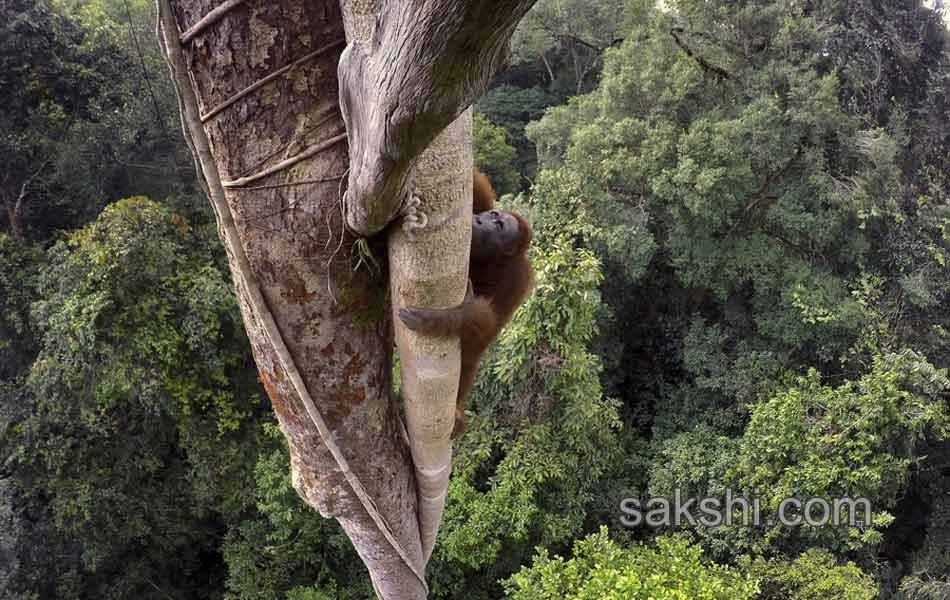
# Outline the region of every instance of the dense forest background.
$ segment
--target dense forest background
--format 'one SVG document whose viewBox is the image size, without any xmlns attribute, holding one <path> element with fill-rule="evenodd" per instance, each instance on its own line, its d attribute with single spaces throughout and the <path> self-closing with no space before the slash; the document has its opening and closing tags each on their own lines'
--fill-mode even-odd
<svg viewBox="0 0 950 600">
<path fill-rule="evenodd" d="M 476 162 L 535 227 L 538 286 L 490 353 L 471 402 L 470 430 L 458 445 L 445 520 L 429 572 L 433 598 L 452 599 L 936 600 L 950 598 L 950 53 L 946 24 L 934 10 L 909 0 L 742 1 L 540 0 L 516 33 L 513 66 L 496 79 L 476 106 Z M 0 597 L 16 600 L 89 598 L 354 600 L 373 598 L 367 577 L 340 528 L 303 505 L 290 485 L 287 454 L 250 356 L 215 225 L 179 130 L 174 95 L 155 42 L 151 4 L 145 0 L 5 0 L 0 3 L 0 584 Z M 755 495 L 772 515 L 783 497 L 867 497 L 875 510 L 870 526 L 621 527 L 620 500 L 673 495 L 690 496 Z"/>
</svg>

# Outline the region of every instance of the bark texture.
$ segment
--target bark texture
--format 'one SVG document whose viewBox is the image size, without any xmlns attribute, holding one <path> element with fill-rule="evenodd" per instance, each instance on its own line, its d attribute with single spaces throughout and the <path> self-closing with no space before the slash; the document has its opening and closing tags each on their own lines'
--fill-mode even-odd
<svg viewBox="0 0 950 600">
<path fill-rule="evenodd" d="M 424 149 L 478 97 L 493 76 L 508 60 L 510 38 L 519 20 L 536 0 L 343 0 L 348 45 L 339 63 L 340 99 L 350 143 L 350 170 L 346 203 L 346 223 L 363 236 L 377 233 L 396 217 L 409 194 L 412 171 Z"/>
<path fill-rule="evenodd" d="M 344 46 L 342 18 L 335 0 L 278 0 L 264 3 L 234 2 L 208 26 L 195 26 L 217 6 L 213 0 L 160 0 L 160 32 L 179 92 L 186 134 L 191 139 L 218 218 L 219 231 L 225 243 L 245 324 L 262 378 L 290 448 L 293 483 L 300 495 L 323 515 L 337 517 L 366 564 L 380 598 L 406 600 L 426 597 L 425 586 L 416 576 L 423 564 L 413 471 L 390 392 L 392 325 L 386 298 L 386 274 L 364 267 L 355 270 L 354 239 L 344 231 L 341 205 L 349 154 L 338 104 L 337 63 Z M 312 396 L 346 462 L 371 497 L 406 557 L 401 557 L 359 498 L 307 412 L 300 385 Z M 182 45 L 179 35 L 188 29 L 190 39 Z"/>
<path fill-rule="evenodd" d="M 348 189 L 344 202 L 348 227 L 365 236 L 385 229 L 400 214 L 426 224 L 413 236 L 396 227 L 390 229 L 390 269 L 396 337 L 401 363 L 407 434 L 410 443 L 418 488 L 420 537 L 425 560 L 431 555 L 443 512 L 451 467 L 451 436 L 459 377 L 459 340 L 421 336 L 405 329 L 395 314 L 402 305 L 441 307 L 457 304 L 464 298 L 471 236 L 472 164 L 470 111 L 460 117 L 508 58 L 510 38 L 517 24 L 535 0 L 516 0 L 500 3 L 487 0 L 341 0 L 348 43 L 339 63 L 340 103 L 350 143 Z M 416 199 L 422 202 L 411 214 L 406 213 Z"/>
<path fill-rule="evenodd" d="M 459 374 L 459 340 L 424 338 L 397 326 L 405 396 L 406 429 L 391 398 L 392 317 L 401 305 L 448 306 L 460 302 L 465 294 L 471 230 L 471 113 L 462 114 L 507 58 L 510 33 L 534 0 L 343 0 L 342 12 L 336 0 L 277 0 L 265 3 L 236 0 L 159 0 L 159 32 L 179 94 L 184 126 L 214 207 L 255 359 L 290 449 L 293 483 L 299 494 L 323 515 L 337 517 L 368 568 L 378 597 L 405 600 L 425 598 L 424 565 L 432 551 L 444 505 L 451 464 L 451 435 Z M 400 211 L 410 192 L 419 202 L 420 230 L 390 230 L 390 274 L 357 267 L 356 242 L 343 223 L 364 236 L 382 231 Z M 393 291 L 392 311 L 387 311 L 387 274 Z"/>
<path fill-rule="evenodd" d="M 414 178 L 414 185 L 422 204 L 420 208 L 431 218 L 429 224 L 410 237 L 401 227 L 390 228 L 390 275 L 397 346 L 399 351 L 406 424 L 418 489 L 418 516 L 424 557 L 427 561 L 433 549 L 445 504 L 452 459 L 451 433 L 454 425 L 456 398 L 460 374 L 460 347 L 458 338 L 440 338 L 416 334 L 404 326 L 395 314 L 401 306 L 451 306 L 463 301 L 467 286 L 472 214 L 472 113 L 469 109 L 440 134 L 422 156 Z"/>
</svg>

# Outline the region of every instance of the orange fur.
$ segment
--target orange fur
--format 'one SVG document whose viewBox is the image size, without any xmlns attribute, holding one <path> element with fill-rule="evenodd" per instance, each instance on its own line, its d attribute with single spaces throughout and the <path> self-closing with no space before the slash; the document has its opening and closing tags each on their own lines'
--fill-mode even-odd
<svg viewBox="0 0 950 600">
<path fill-rule="evenodd" d="M 533 234 L 530 224 L 517 213 L 510 213 L 518 220 L 520 235 L 515 253 L 494 256 L 489 259 L 470 263 L 469 274 L 474 296 L 459 305 L 445 309 L 403 308 L 399 316 L 412 329 L 435 335 L 459 334 L 461 343 L 461 372 L 457 398 L 455 427 L 452 436 L 456 437 L 465 430 L 464 402 L 473 387 L 481 356 L 508 322 L 514 312 L 523 302 L 534 283 L 534 273 L 527 256 L 527 250 Z M 496 196 L 487 177 L 476 169 L 473 175 L 473 210 L 477 213 L 493 209 Z"/>
<path fill-rule="evenodd" d="M 493 209 L 496 199 L 496 195 L 487 177 L 476 168 L 473 170 L 473 211 L 475 214 Z"/>
</svg>

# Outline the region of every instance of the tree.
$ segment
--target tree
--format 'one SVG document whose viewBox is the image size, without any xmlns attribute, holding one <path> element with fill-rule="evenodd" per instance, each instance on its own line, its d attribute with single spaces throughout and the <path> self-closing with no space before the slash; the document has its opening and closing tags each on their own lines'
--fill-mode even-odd
<svg viewBox="0 0 950 600">
<path fill-rule="evenodd" d="M 280 442 L 271 450 L 261 455 L 254 467 L 257 514 L 246 518 L 228 531 L 220 550 L 227 567 L 226 596 L 235 600 L 281 600 L 288 599 L 364 600 L 373 596 L 372 588 L 356 552 L 336 521 L 322 518 L 303 502 L 293 487 L 288 467 L 289 454 L 276 423 L 268 423 L 265 427 L 268 438 Z"/>
<path fill-rule="evenodd" d="M 513 165 L 516 152 L 514 148 L 507 143 L 506 130 L 502 127 L 494 124 L 486 117 L 480 113 L 475 113 L 473 132 L 474 142 L 474 163 L 491 181 L 495 190 L 500 195 L 517 191 L 519 186 L 519 176 Z"/>
<path fill-rule="evenodd" d="M 525 136 L 525 127 L 528 123 L 541 117 L 545 109 L 557 102 L 557 98 L 535 86 L 523 89 L 507 84 L 502 84 L 488 90 L 479 100 L 477 106 L 479 113 L 483 113 L 486 119 L 496 125 L 504 128 L 507 140 L 516 149 L 516 157 L 512 165 L 521 178 L 519 191 L 527 191 L 527 183 L 533 182 L 537 169 L 537 153 L 533 144 Z M 476 124 L 476 153 L 479 152 L 478 139 L 478 130 Z"/>
<path fill-rule="evenodd" d="M 521 566 L 536 545 L 566 547 L 591 524 L 609 517 L 613 502 L 607 482 L 616 474 L 620 457 L 619 426 L 615 402 L 604 396 L 599 382 L 600 362 L 588 349 L 601 307 L 598 286 L 602 278 L 598 262 L 589 251 L 577 248 L 564 235 L 539 239 L 530 258 L 537 272 L 537 286 L 484 361 L 482 375 L 470 401 L 473 412 L 469 430 L 458 448 L 455 471 L 449 487 L 450 500 L 436 556 L 440 576 L 432 582 L 441 589 L 456 590 L 464 582 L 464 594 L 448 595 L 457 598 L 497 598 L 500 592 L 496 582 Z"/>
<path fill-rule="evenodd" d="M 630 548 L 621 547 L 608 537 L 605 527 L 597 534 L 591 535 L 575 544 L 572 559 L 566 560 L 559 556 L 551 557 L 544 551 L 539 552 L 531 568 L 525 568 L 506 582 L 507 596 L 513 600 L 674 600 L 682 598 L 701 600 L 752 600 L 758 591 L 756 581 L 733 568 L 715 564 L 703 559 L 701 548 L 680 537 L 660 537 L 651 545 L 637 545 Z"/>
<path fill-rule="evenodd" d="M 513 39 L 514 56 L 520 61 L 541 60 L 548 75 L 548 90 L 556 88 L 561 78 L 567 80 L 561 85 L 569 95 L 576 95 L 589 91 L 591 76 L 596 74 L 605 50 L 621 42 L 628 31 L 630 23 L 625 13 L 628 5 L 635 5 L 625 0 L 600 0 L 596 2 L 581 0 L 540 0 L 526 16 Z M 553 63 L 563 63 L 563 67 Z"/>
<path fill-rule="evenodd" d="M 110 81 L 110 92 L 118 101 L 120 109 L 101 111 L 95 123 L 83 123 L 77 130 L 77 139 L 69 150 L 73 156 L 86 156 L 110 168 L 112 173 L 100 193 L 104 202 L 135 195 L 142 195 L 172 203 L 185 218 L 207 220 L 214 218 L 195 178 L 194 163 L 177 122 L 174 87 L 167 75 L 167 66 L 155 41 L 154 0 L 61 0 L 70 15 L 85 31 L 82 48 L 88 52 L 96 52 L 98 48 L 122 47 L 129 59 L 122 74 Z M 74 180 L 90 179 L 84 172 L 91 167 L 81 162 L 75 166 Z"/>
<path fill-rule="evenodd" d="M 125 196 L 144 195 L 155 198 L 171 198 L 192 217 L 197 211 L 194 204 L 197 187 L 185 142 L 171 125 L 174 112 L 174 91 L 164 74 L 166 68 L 154 41 L 153 5 L 148 0 L 40 0 L 36 2 L 6 2 L 0 10 L 4 22 L 0 33 L 0 56 L 3 109 L 0 120 L 4 134 L 0 144 L 5 160 L 0 169 L 0 227 L 14 237 L 46 241 L 57 229 L 79 228 L 95 218 L 105 205 Z M 211 215 L 202 199 L 203 218 Z"/>
<path fill-rule="evenodd" d="M 343 227 L 342 202 L 347 226 L 366 236 L 383 230 L 410 200 L 408 214 L 423 222 L 414 200 L 421 194 L 429 224 L 416 246 L 413 228 L 394 229 L 389 252 L 393 304 L 450 304 L 463 299 L 468 246 L 467 191 L 470 179 L 470 116 L 456 121 L 504 60 L 511 31 L 532 2 L 524 0 L 489 9 L 482 2 L 436 1 L 424 4 L 393 1 L 374 7 L 357 3 L 305 5 L 292 0 L 251 8 L 232 1 L 215 8 L 211 4 L 161 1 L 160 37 L 179 96 L 184 125 L 217 216 L 255 358 L 290 448 L 294 487 L 315 508 L 338 519 L 368 568 L 377 594 L 382 598 L 424 598 L 424 566 L 435 540 L 450 469 L 451 405 L 458 379 L 457 341 L 418 340 L 397 326 L 406 410 L 405 428 L 390 393 L 392 330 L 383 275 L 355 257 L 356 237 Z"/>
<path fill-rule="evenodd" d="M 701 496 L 754 486 L 773 500 L 786 493 L 829 495 L 863 493 L 875 498 L 875 511 L 890 512 L 866 532 L 797 529 L 778 536 L 771 527 L 699 531 L 704 548 L 718 560 L 735 560 L 740 552 L 757 551 L 795 556 L 816 542 L 857 559 L 870 570 L 875 552 L 917 561 L 907 529 L 920 530 L 919 478 L 914 465 L 923 460 L 935 482 L 947 433 L 939 382 L 948 357 L 946 204 L 948 119 L 947 34 L 932 12 L 913 2 L 725 2 L 684 0 L 640 3 L 645 15 L 617 47 L 606 50 L 599 87 L 545 113 L 526 133 L 537 144 L 540 168 L 531 199 L 537 229 L 558 229 L 577 221 L 580 242 L 597 252 L 605 273 L 603 295 L 611 310 L 599 344 L 605 359 L 605 391 L 622 398 L 630 445 L 645 444 L 630 457 L 649 466 L 646 489 L 658 495 L 680 488 Z M 928 392 L 907 385 L 895 356 L 934 376 Z M 785 461 L 765 457 L 783 435 L 786 426 Z M 940 563 L 919 560 L 921 581 Z M 929 518 L 940 523 L 936 499 Z"/>
<path fill-rule="evenodd" d="M 928 438 L 945 439 L 950 431 L 950 415 L 940 397 L 950 386 L 945 370 L 935 368 L 913 352 L 877 357 L 871 372 L 856 382 L 848 382 L 836 388 L 823 385 L 815 371 L 787 384 L 784 389 L 755 407 L 744 435 L 735 468 L 745 489 L 767 490 L 763 502 L 767 511 L 775 511 L 784 498 L 865 498 L 877 513 L 838 515 L 842 520 L 841 526 L 805 527 L 793 535 L 837 550 L 856 549 L 871 543 L 873 548 L 882 541 L 882 529 L 893 522 L 893 516 L 886 511 L 894 506 L 909 475 L 919 441 Z M 769 536 L 774 538 L 783 535 L 782 527 L 776 526 Z M 854 518 L 854 526 L 846 518 Z"/>
<path fill-rule="evenodd" d="M 113 45 L 103 45 L 93 48 L 83 46 L 85 31 L 60 9 L 45 1 L 31 2 L 13 1 L 0 5 L 0 86 L 4 108 L 0 116 L 0 150 L 5 158 L 0 169 L 0 199 L 4 212 L 2 219 L 3 226 L 15 240 L 26 238 L 31 225 L 67 224 L 73 221 L 70 217 L 88 207 L 86 202 L 65 203 L 63 198 L 84 188 L 70 178 L 70 164 L 77 159 L 65 149 L 79 125 L 94 122 L 100 118 L 102 112 L 115 107 L 118 101 L 110 84 L 126 63 L 127 57 L 122 49 Z M 24 52 L 30 60 L 23 61 Z"/>
<path fill-rule="evenodd" d="M 52 597 L 163 597 L 205 593 L 196 574 L 212 588 L 221 574 L 211 557 L 227 525 L 254 507 L 246 492 L 253 482 L 253 459 L 267 443 L 256 425 L 267 409 L 246 345 L 235 300 L 219 257 L 210 251 L 206 236 L 176 214 L 143 197 L 125 199 L 107 208 L 97 221 L 53 246 L 36 279 L 38 301 L 32 306 L 40 351 L 15 399 L 21 412 L 2 437 L 4 458 L 9 456 L 15 479 L 43 525 L 49 511 L 50 531 L 36 531 L 16 548 L 24 564 L 21 574 L 34 580 L 24 590 Z M 47 551 L 30 550 L 31 541 Z"/>
<path fill-rule="evenodd" d="M 30 305 L 36 298 L 36 279 L 41 262 L 42 254 L 39 249 L 16 240 L 5 234 L 0 235 L 0 323 L 0 381 L 11 381 L 23 374 L 35 356 L 35 337 L 29 313 Z"/>
<path fill-rule="evenodd" d="M 871 576 L 861 570 L 852 562 L 838 565 L 831 553 L 824 550 L 813 549 L 803 553 L 793 561 L 768 560 L 758 559 L 741 561 L 743 569 L 759 580 L 760 593 L 756 596 L 756 600 L 872 600 L 878 597 L 878 587 Z"/>
</svg>

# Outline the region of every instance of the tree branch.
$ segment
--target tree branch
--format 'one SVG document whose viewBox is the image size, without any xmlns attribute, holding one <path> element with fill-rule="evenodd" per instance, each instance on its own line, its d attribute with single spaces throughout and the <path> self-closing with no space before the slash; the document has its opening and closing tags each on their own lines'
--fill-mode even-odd
<svg viewBox="0 0 950 600">
<path fill-rule="evenodd" d="M 677 45 L 683 50 L 686 55 L 694 60 L 706 73 L 710 73 L 720 80 L 733 78 L 732 74 L 720 67 L 712 64 L 703 57 L 695 53 L 678 35 L 687 32 L 682 28 L 670 28 L 670 34 Z"/>
<path fill-rule="evenodd" d="M 502 3 L 485 0 L 383 0 L 375 19 L 347 18 L 347 47 L 339 62 L 340 101 L 350 143 L 350 172 L 345 203 L 347 225 L 362 236 L 376 234 L 396 217 L 410 190 L 408 181 L 419 156 L 429 143 L 470 105 L 492 77 L 509 59 L 509 41 L 521 16 L 532 6 L 535 0 L 512 0 Z M 355 3 L 347 3 L 351 16 L 360 9 Z"/>
<path fill-rule="evenodd" d="M 753 194 L 752 199 L 746 206 L 743 211 L 743 220 L 747 219 L 751 212 L 757 208 L 760 204 L 766 200 L 774 201 L 776 197 L 768 195 L 768 191 L 774 181 L 786 174 L 797 160 L 801 153 L 803 147 L 799 146 L 794 154 L 778 171 L 768 174 L 760 187 L 755 194 Z"/>
<path fill-rule="evenodd" d="M 22 240 L 25 234 L 20 223 L 20 215 L 23 207 L 29 194 L 29 186 L 45 169 L 51 160 L 45 160 L 22 184 L 19 192 L 16 198 L 8 209 L 11 233 L 14 238 L 18 240 Z"/>
</svg>

